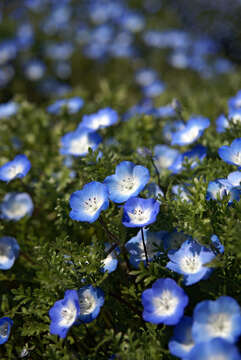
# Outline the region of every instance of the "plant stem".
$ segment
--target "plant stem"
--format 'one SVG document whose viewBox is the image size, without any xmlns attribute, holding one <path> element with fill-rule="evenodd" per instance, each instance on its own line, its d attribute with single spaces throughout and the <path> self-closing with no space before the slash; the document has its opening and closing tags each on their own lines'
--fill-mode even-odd
<svg viewBox="0 0 241 360">
<path fill-rule="evenodd" d="M 146 265 L 148 266 L 149 263 L 148 258 L 147 250 L 146 245 L 144 239 L 144 234 L 143 227 L 141 227 L 141 231 L 142 239 L 143 246 L 146 260 Z"/>
</svg>

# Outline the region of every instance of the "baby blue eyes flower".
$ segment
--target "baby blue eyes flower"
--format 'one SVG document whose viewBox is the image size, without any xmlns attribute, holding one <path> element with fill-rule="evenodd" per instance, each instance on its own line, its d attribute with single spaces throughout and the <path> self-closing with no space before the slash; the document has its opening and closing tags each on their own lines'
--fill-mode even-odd
<svg viewBox="0 0 241 360">
<path fill-rule="evenodd" d="M 215 338 L 208 342 L 196 344 L 186 358 L 184 359 L 187 360 L 241 360 L 241 357 L 236 347 L 225 340 L 220 338 Z"/>
<path fill-rule="evenodd" d="M 2 104 L 0 104 L 0 119 L 3 118 L 7 118 L 11 116 L 16 114 L 19 106 L 16 102 L 10 101 L 9 102 Z"/>
<path fill-rule="evenodd" d="M 191 168 L 195 168 L 198 164 L 196 160 L 203 161 L 206 156 L 207 152 L 205 147 L 201 145 L 196 145 L 194 148 L 182 154 L 179 154 L 169 168 L 169 170 L 175 174 L 176 174 L 183 170 L 183 164 L 186 158 L 189 162 L 191 162 Z"/>
<path fill-rule="evenodd" d="M 142 240 L 141 229 L 136 236 L 131 238 L 125 245 L 130 255 L 130 263 L 131 263 L 133 267 L 138 268 L 138 267 L 141 261 L 142 262 L 146 265 L 146 260 L 145 253 Z M 160 254 L 160 250 L 158 248 L 161 246 L 163 237 L 166 233 L 165 231 L 155 232 L 151 232 L 146 229 L 143 230 L 144 234 L 144 240 L 146 247 L 148 259 L 148 261 L 151 261 Z"/>
<path fill-rule="evenodd" d="M 160 206 L 159 202 L 151 198 L 150 199 L 146 199 L 135 197 L 131 197 L 133 198 L 128 199 L 124 206 L 124 210 L 122 222 L 126 227 L 143 227 L 148 225 L 156 221 L 156 217 L 159 212 Z"/>
<path fill-rule="evenodd" d="M 10 269 L 13 265 L 17 257 L 18 257 L 20 248 L 15 238 L 7 236 L 5 236 L 0 238 L 0 270 L 6 270 Z"/>
<path fill-rule="evenodd" d="M 159 324 L 174 325 L 178 323 L 182 317 L 184 312 L 184 309 L 187 305 L 189 301 L 188 297 L 185 293 L 182 288 L 177 285 L 175 281 L 169 278 L 156 280 L 150 289 L 145 290 L 142 294 L 142 303 L 144 308 L 143 315 L 143 319 L 154 324 Z"/>
<path fill-rule="evenodd" d="M 159 80 L 155 80 L 154 82 L 147 86 L 143 87 L 143 92 L 146 97 L 156 97 L 163 93 L 166 87 L 164 83 L 163 82 Z"/>
<path fill-rule="evenodd" d="M 177 145 L 181 146 L 188 145 L 196 141 L 203 133 L 205 129 L 209 127 L 210 123 L 209 119 L 206 118 L 201 116 L 196 116 L 198 117 L 193 117 L 185 124 L 184 128 L 174 133 L 172 137 L 172 141 L 171 144 L 173 145 Z"/>
<path fill-rule="evenodd" d="M 32 200 L 29 194 L 25 193 L 17 193 L 11 192 L 13 193 L 7 193 L 4 198 L 2 203 L 0 205 L 0 218 L 8 220 L 18 221 L 19 220 L 25 216 L 28 215 L 30 216 L 32 214 L 34 207 Z"/>
<path fill-rule="evenodd" d="M 194 346 L 194 342 L 192 338 L 192 325 L 193 321 L 191 317 L 184 316 L 181 320 L 176 326 L 174 330 L 174 334 L 170 341 L 169 341 L 168 345 L 170 353 L 175 356 L 183 359 L 184 357 L 186 360 L 186 357 L 190 352 Z"/>
<path fill-rule="evenodd" d="M 66 99 L 62 99 L 58 100 L 54 103 L 49 106 L 48 105 L 47 111 L 51 114 L 60 114 L 63 108 L 66 107 L 69 114 L 74 114 L 76 113 L 83 107 L 84 101 L 82 98 L 78 97 L 74 97 L 72 98 Z"/>
<path fill-rule="evenodd" d="M 79 128 L 80 129 L 83 127 L 85 127 L 92 130 L 98 130 L 98 129 L 107 127 L 116 123 L 117 123 L 118 119 L 118 113 L 114 110 L 110 108 L 105 108 L 100 110 L 96 113 L 88 115 L 84 115 L 83 118 L 82 122 L 80 123 Z"/>
<path fill-rule="evenodd" d="M 119 248 L 117 246 L 111 253 L 107 255 L 107 256 L 103 261 L 102 259 L 102 264 L 101 271 L 111 273 L 116 270 L 118 263 L 117 254 L 121 253 L 120 252 Z M 110 251 L 111 245 L 107 243 L 106 243 L 105 246 L 105 250 L 107 253 L 109 249 Z"/>
<path fill-rule="evenodd" d="M 229 121 L 227 117 L 225 115 L 221 114 L 216 120 L 216 129 L 218 133 L 224 132 L 229 126 Z"/>
<path fill-rule="evenodd" d="M 70 327 L 75 323 L 80 312 L 79 298 L 76 290 L 67 290 L 65 293 L 64 299 L 58 300 L 60 301 L 55 302 L 54 306 L 50 309 L 49 314 L 51 322 L 50 327 L 50 333 L 55 335 L 59 335 L 61 338 L 65 338 Z"/>
<path fill-rule="evenodd" d="M 239 201 L 239 200 L 241 196 L 241 189 L 237 186 L 238 187 L 233 186 L 231 182 L 229 180 L 225 179 L 217 179 L 215 180 L 210 182 L 208 185 L 206 197 L 207 200 L 217 200 L 218 198 L 223 199 L 224 196 L 230 195 L 229 204 L 231 204 L 234 200 Z"/>
<path fill-rule="evenodd" d="M 237 138 L 239 139 L 235 139 L 230 146 L 223 146 L 219 148 L 218 152 L 221 159 L 227 163 L 232 165 L 241 166 L 241 138 Z"/>
<path fill-rule="evenodd" d="M 229 99 L 228 103 L 229 107 L 229 109 L 237 109 L 241 108 L 241 90 L 239 90 L 237 94 L 233 97 Z"/>
<path fill-rule="evenodd" d="M 98 182 L 93 181 L 85 185 L 82 190 L 79 190 L 73 193 L 70 198 L 70 205 L 71 209 L 70 215 L 71 219 L 79 221 L 85 221 L 91 223 L 97 220 L 102 210 L 105 210 L 109 207 L 108 192 L 106 185 Z"/>
<path fill-rule="evenodd" d="M 0 180 L 7 182 L 8 182 L 16 178 L 22 178 L 27 174 L 31 167 L 31 163 L 25 155 L 17 155 L 13 160 L 5 164 L 1 167 L 0 168 Z"/>
<path fill-rule="evenodd" d="M 0 345 L 6 343 L 10 335 L 11 328 L 13 324 L 13 320 L 8 317 L 4 317 L 0 319 Z"/>
<path fill-rule="evenodd" d="M 96 150 L 98 146 L 102 139 L 101 138 L 96 132 L 94 132 L 90 129 L 85 128 L 83 127 L 72 132 L 65 134 L 61 139 L 61 146 L 60 153 L 63 155 L 84 156 L 88 154 L 88 149 L 90 148 L 94 151 Z"/>
<path fill-rule="evenodd" d="M 224 247 L 217 236 L 215 234 L 211 236 L 211 239 L 212 243 L 217 251 L 221 254 L 225 253 L 224 252 Z"/>
<path fill-rule="evenodd" d="M 80 311 L 78 316 L 78 320 L 81 322 L 88 323 L 94 320 L 98 315 L 100 311 L 100 310 L 104 303 L 104 295 L 103 291 L 99 288 L 97 287 L 93 287 L 92 285 L 88 285 L 78 290 L 79 301 Z"/>
<path fill-rule="evenodd" d="M 117 165 L 115 174 L 107 177 L 104 181 L 108 189 L 109 194 L 109 198 L 113 201 L 117 203 L 121 203 L 129 199 L 130 197 L 138 195 L 144 188 L 147 183 L 148 183 L 150 176 L 148 169 L 144 167 L 139 165 L 135 165 L 134 163 L 128 161 L 124 161 Z"/>
<path fill-rule="evenodd" d="M 163 145 L 156 145 L 154 148 L 154 162 L 159 172 L 161 172 L 165 169 L 170 169 L 170 168 L 179 156 L 179 151 L 175 149 L 170 148 L 169 146 Z"/>
<path fill-rule="evenodd" d="M 240 171 L 236 171 L 231 173 L 230 173 L 227 178 L 228 180 L 234 187 L 239 186 L 241 185 L 241 173 Z"/>
<path fill-rule="evenodd" d="M 216 301 L 207 300 L 203 301 L 196 305 L 194 311 L 193 320 L 192 335 L 195 343 L 200 343 L 208 341 L 214 338 L 222 338 L 232 343 L 236 341 L 241 334 L 241 312 L 240 307 L 236 300 L 231 297 L 227 296 L 220 296 Z"/>
<path fill-rule="evenodd" d="M 207 248 L 198 244 L 198 243 L 193 240 L 188 240 L 183 243 L 179 250 L 170 250 L 168 253 L 168 257 L 171 261 L 167 263 L 167 268 L 184 276 L 184 284 L 188 286 L 198 282 L 202 279 L 206 278 L 211 273 L 212 269 L 204 265 L 212 260 L 216 256 L 213 252 Z"/>
</svg>

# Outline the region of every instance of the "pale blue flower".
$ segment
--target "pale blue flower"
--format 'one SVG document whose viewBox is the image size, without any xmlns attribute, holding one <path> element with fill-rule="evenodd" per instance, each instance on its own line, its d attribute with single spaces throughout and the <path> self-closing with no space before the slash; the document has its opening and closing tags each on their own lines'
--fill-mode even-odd
<svg viewBox="0 0 241 360">
<path fill-rule="evenodd" d="M 10 269 L 13 265 L 17 257 L 18 257 L 20 248 L 15 238 L 8 236 L 4 236 L 0 238 L 0 270 L 6 270 Z"/>
<path fill-rule="evenodd" d="M 12 192 L 6 194 L 1 204 L 0 205 L 0 218 L 8 220 L 18 221 L 22 218 L 27 215 L 29 216 L 32 214 L 34 207 L 32 200 L 29 194 L 25 193 L 18 193 Z"/>
<path fill-rule="evenodd" d="M 17 155 L 12 161 L 8 162 L 2 166 L 0 168 L 0 180 L 7 182 L 8 182 L 16 178 L 23 178 L 29 171 L 31 167 L 31 164 L 27 157 L 23 154 L 19 155 Z"/>
</svg>

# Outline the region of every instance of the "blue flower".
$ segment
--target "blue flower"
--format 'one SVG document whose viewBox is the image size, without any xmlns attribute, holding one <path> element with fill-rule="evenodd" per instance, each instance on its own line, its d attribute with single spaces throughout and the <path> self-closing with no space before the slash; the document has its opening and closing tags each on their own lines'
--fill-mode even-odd
<svg viewBox="0 0 241 360">
<path fill-rule="evenodd" d="M 16 114 L 19 107 L 19 106 L 16 102 L 10 101 L 9 102 L 2 104 L 0 104 L 0 118 L 7 118 L 11 116 Z"/>
<path fill-rule="evenodd" d="M 44 75 L 46 69 L 45 68 L 45 64 L 41 61 L 37 59 L 33 59 L 33 60 L 27 62 L 24 67 L 24 72 L 26 77 L 31 81 L 37 81 L 41 79 Z"/>
<path fill-rule="evenodd" d="M 98 315 L 100 311 L 100 308 L 103 306 L 104 302 L 104 295 L 103 291 L 99 288 L 97 287 L 93 287 L 92 285 L 88 285 L 79 289 L 78 292 L 79 300 L 80 312 L 78 316 L 78 320 L 81 322 L 88 323 L 94 320 Z"/>
<path fill-rule="evenodd" d="M 13 324 L 13 322 L 11 318 L 7 317 L 4 317 L 0 319 L 0 345 L 6 343 L 10 335 L 10 331 Z"/>
<path fill-rule="evenodd" d="M 221 114 L 216 120 L 216 129 L 218 133 L 224 132 L 229 126 L 229 121 L 227 117 L 225 115 Z"/>
<path fill-rule="evenodd" d="M 98 182 L 93 181 L 85 185 L 82 190 L 78 190 L 71 194 L 70 201 L 70 205 L 71 209 L 70 216 L 73 220 L 81 221 L 85 221 L 91 223 L 97 220 L 102 210 L 106 210 L 109 207 L 108 192 L 106 185 Z"/>
<path fill-rule="evenodd" d="M 230 146 L 223 146 L 219 148 L 218 152 L 221 159 L 229 164 L 239 166 L 241 166 L 241 138 L 237 138 L 239 139 L 235 139 Z"/>
<path fill-rule="evenodd" d="M 57 101 L 49 106 L 48 105 L 47 111 L 51 114 L 60 114 L 63 108 L 66 107 L 68 112 L 68 113 L 73 114 L 77 113 L 82 107 L 84 103 L 83 99 L 79 97 L 73 97 L 73 98 L 57 100 Z"/>
<path fill-rule="evenodd" d="M 156 80 L 157 76 L 157 75 L 156 71 L 150 68 L 144 68 L 142 69 L 141 69 L 136 73 L 135 78 L 136 82 L 141 86 L 147 86 L 154 82 Z"/>
<path fill-rule="evenodd" d="M 32 214 L 34 207 L 32 200 L 29 194 L 25 193 L 20 193 L 10 192 L 12 193 L 7 193 L 4 198 L 3 201 L 0 205 L 0 218 L 8 220 L 18 221 L 19 220 L 25 216 L 28 215 L 30 216 Z"/>
<path fill-rule="evenodd" d="M 155 200 L 151 198 L 147 199 L 140 198 L 136 197 L 131 197 L 133 198 L 128 199 L 124 206 L 124 210 L 122 222 L 126 227 L 143 227 L 148 225 L 156 221 L 156 217 L 159 212 L 160 204 Z"/>
<path fill-rule="evenodd" d="M 196 305 L 193 316 L 193 321 L 192 334 L 193 338 L 196 343 L 200 343 L 205 342 L 217 337 L 222 338 L 232 343 L 236 341 L 241 334 L 241 310 L 239 305 L 236 300 L 231 297 L 227 296 L 220 296 L 216 301 L 207 300 L 203 301 Z"/>
<path fill-rule="evenodd" d="M 165 169 L 170 169 L 170 168 L 179 156 L 179 151 L 175 149 L 170 148 L 169 146 L 163 145 L 156 145 L 154 148 L 154 162 L 159 172 L 161 172 Z"/>
<path fill-rule="evenodd" d="M 184 186 L 185 185 L 175 185 L 173 186 L 172 187 L 172 192 L 175 196 L 176 194 L 175 199 L 181 198 L 181 201 L 185 201 L 190 202 L 190 194 L 187 188 L 188 185 Z"/>
<path fill-rule="evenodd" d="M 107 127 L 116 123 L 117 123 L 118 119 L 118 113 L 114 110 L 110 108 L 105 108 L 100 110 L 96 113 L 88 115 L 84 115 L 83 118 L 82 122 L 80 123 L 79 128 L 80 129 L 83 127 L 85 127 L 92 130 L 98 130 L 98 129 Z"/>
<path fill-rule="evenodd" d="M 172 139 L 174 134 L 175 133 L 185 128 L 185 124 L 182 121 L 179 120 L 175 121 L 168 122 L 164 125 L 163 130 L 163 135 L 165 139 L 169 142 L 171 142 Z"/>
<path fill-rule="evenodd" d="M 213 200 L 218 200 L 218 198 L 223 199 L 224 196 L 230 195 L 229 204 L 230 204 L 235 200 L 239 201 L 241 194 L 241 189 L 238 187 L 234 187 L 230 181 L 226 179 L 216 179 L 216 180 L 209 182 L 207 190 L 206 199 L 208 200 L 212 199 Z"/>
<path fill-rule="evenodd" d="M 144 188 L 147 183 L 148 183 L 150 176 L 148 169 L 140 165 L 136 165 L 133 163 L 128 161 L 124 161 L 117 165 L 116 169 L 115 174 L 107 177 L 104 182 L 108 188 L 109 198 L 113 201 L 117 203 L 121 203 L 129 199 L 130 197 L 138 195 Z"/>
<path fill-rule="evenodd" d="M 73 132 L 70 132 L 64 135 L 61 139 L 61 146 L 60 153 L 63 155 L 84 156 L 88 154 L 88 149 L 90 148 L 94 151 L 96 150 L 99 144 L 102 140 L 100 136 L 95 132 L 94 133 L 91 129 L 83 128 L 85 127 L 78 129 Z"/>
<path fill-rule="evenodd" d="M 146 259 L 142 240 L 141 229 L 136 236 L 131 238 L 126 244 L 125 246 L 127 249 L 130 255 L 130 263 L 134 266 L 132 267 L 138 268 L 140 263 L 141 262 L 142 262 L 146 265 Z M 163 237 L 166 233 L 166 231 L 152 232 L 146 229 L 143 230 L 144 234 L 144 240 L 146 247 L 147 252 L 148 260 L 151 261 L 156 257 L 160 255 L 160 250 L 157 249 L 161 247 Z"/>
<path fill-rule="evenodd" d="M 186 360 L 219 360 L 217 359 L 224 360 L 241 360 L 241 357 L 239 353 L 237 348 L 232 344 L 220 338 L 215 338 L 208 342 L 200 343 L 196 344 L 193 348 L 189 354 L 185 359 Z"/>
<path fill-rule="evenodd" d="M 22 154 L 23 155 L 18 155 L 11 161 L 5 164 L 1 167 L 0 168 L 0 180 L 7 182 L 8 182 L 16 178 L 22 178 L 27 174 L 31 167 L 31 163 L 30 162 L 26 156 Z"/>
<path fill-rule="evenodd" d="M 13 265 L 17 257 L 18 257 L 20 248 L 15 238 L 7 236 L 5 236 L 0 238 L 0 269 L 2 270 L 6 270 L 10 269 Z"/>
<path fill-rule="evenodd" d="M 117 246 L 112 252 L 108 254 L 106 258 L 103 261 L 102 259 L 102 264 L 101 271 L 111 273 L 116 270 L 118 264 L 118 260 L 116 255 L 120 253 L 120 250 Z M 112 246 L 108 243 L 106 243 L 105 246 L 105 251 L 108 252 L 108 251 L 111 247 Z"/>
<path fill-rule="evenodd" d="M 172 164 L 169 168 L 170 171 L 176 174 L 183 170 L 183 164 L 186 158 L 190 163 L 191 161 L 191 167 L 192 169 L 196 167 L 198 165 L 196 160 L 203 161 L 206 156 L 207 152 L 206 151 L 206 147 L 205 147 L 201 145 L 196 145 L 194 148 L 182 154 L 179 154 L 176 158 Z"/>
<path fill-rule="evenodd" d="M 206 118 L 201 116 L 197 116 L 195 117 L 191 117 L 187 123 L 186 123 L 184 128 L 174 133 L 172 137 L 172 141 L 171 144 L 174 145 L 178 145 L 182 146 L 184 145 L 188 145 L 196 141 L 203 133 L 205 129 L 209 127 L 210 123 L 209 119 Z"/>
<path fill-rule="evenodd" d="M 164 83 L 163 82 L 159 80 L 155 80 L 155 81 L 150 84 L 150 85 L 143 87 L 143 92 L 146 97 L 154 97 L 158 96 L 162 93 L 163 93 L 166 87 Z"/>
<path fill-rule="evenodd" d="M 158 324 L 162 323 L 168 325 L 174 325 L 178 323 L 182 317 L 184 312 L 184 309 L 187 305 L 189 301 L 188 297 L 185 293 L 182 288 L 177 285 L 175 281 L 169 278 L 165 278 L 156 280 L 150 289 L 145 290 L 142 294 L 142 303 L 144 307 L 143 315 L 143 319 L 154 324 Z"/>
<path fill-rule="evenodd" d="M 224 253 L 224 247 L 220 241 L 217 235 L 215 235 L 215 234 L 211 236 L 211 241 L 214 246 L 216 250 L 218 250 L 219 253 L 222 254 Z"/>
<path fill-rule="evenodd" d="M 152 182 L 152 183 L 147 184 L 145 188 L 145 189 L 147 192 L 148 197 L 152 197 L 155 198 L 161 205 L 161 200 L 158 199 L 159 196 L 162 197 L 164 196 L 164 194 L 162 190 L 160 188 L 156 183 Z"/>
<path fill-rule="evenodd" d="M 50 333 L 55 335 L 59 335 L 61 338 L 65 338 L 70 327 L 76 322 L 77 318 L 80 313 L 80 307 L 78 294 L 76 290 L 66 290 L 65 294 L 63 299 L 56 301 L 52 308 L 50 309 L 49 314 L 51 320 L 50 329 Z"/>
<path fill-rule="evenodd" d="M 234 187 L 239 186 L 241 185 L 241 173 L 240 171 L 236 171 L 234 172 L 233 172 L 228 175 L 227 179 Z"/>
<path fill-rule="evenodd" d="M 238 109 L 241 108 L 241 90 L 239 90 L 237 94 L 233 97 L 229 99 L 228 103 L 229 107 L 230 110 L 234 109 Z"/>
<path fill-rule="evenodd" d="M 194 346 L 194 342 L 192 338 L 192 325 L 193 321 L 191 317 L 184 316 L 174 329 L 174 334 L 170 341 L 169 341 L 168 345 L 170 353 L 175 356 L 183 359 L 184 357 L 186 360 L 186 357 L 190 352 Z M 192 358 L 195 359 L 197 358 Z"/>
<path fill-rule="evenodd" d="M 204 265 L 212 260 L 216 256 L 213 252 L 207 248 L 198 244 L 198 243 L 193 240 L 187 240 L 181 245 L 180 249 L 176 250 L 170 250 L 168 253 L 168 257 L 171 261 L 166 265 L 167 268 L 184 276 L 184 284 L 188 286 L 208 277 L 212 271 L 212 269 Z"/>
</svg>

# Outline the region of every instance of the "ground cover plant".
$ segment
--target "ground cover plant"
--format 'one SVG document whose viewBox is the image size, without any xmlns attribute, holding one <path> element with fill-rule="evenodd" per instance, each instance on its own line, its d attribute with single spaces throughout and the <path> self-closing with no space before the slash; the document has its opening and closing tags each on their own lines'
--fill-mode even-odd
<svg viewBox="0 0 241 360">
<path fill-rule="evenodd" d="M 157 1 L 85 1 L 24 0 L 20 2 L 4 3 L 1 9 L 0 38 L 0 271 L 1 288 L 0 299 L 0 359 L 76 359 L 93 360 L 110 359 L 131 360 L 182 359 L 187 360 L 240 359 L 239 340 L 241 333 L 241 254 L 240 243 L 241 221 L 241 66 L 226 55 L 218 38 L 195 32 L 184 26 L 175 5 Z M 222 8 L 218 2 L 215 17 Z M 199 5 L 194 4 L 195 16 Z"/>
</svg>

